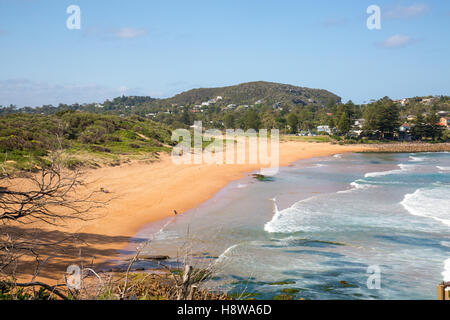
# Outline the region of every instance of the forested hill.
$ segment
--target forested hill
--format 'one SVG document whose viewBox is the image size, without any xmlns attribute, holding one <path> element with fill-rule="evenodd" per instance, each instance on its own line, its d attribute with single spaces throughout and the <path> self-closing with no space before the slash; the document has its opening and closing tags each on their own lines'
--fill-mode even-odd
<svg viewBox="0 0 450 320">
<path fill-rule="evenodd" d="M 320 89 L 313 89 L 284 84 L 260 81 L 245 83 L 233 86 L 213 88 L 203 88 L 190 90 L 179 94 L 171 98 L 160 101 L 172 104 L 185 105 L 200 104 L 219 97 L 223 99 L 215 103 L 222 105 L 234 104 L 241 105 L 251 105 L 258 104 L 273 105 L 277 103 L 286 107 L 292 107 L 298 105 L 306 105 L 314 103 L 324 106 L 332 100 L 335 103 L 342 102 L 340 97 L 328 91 Z"/>
</svg>

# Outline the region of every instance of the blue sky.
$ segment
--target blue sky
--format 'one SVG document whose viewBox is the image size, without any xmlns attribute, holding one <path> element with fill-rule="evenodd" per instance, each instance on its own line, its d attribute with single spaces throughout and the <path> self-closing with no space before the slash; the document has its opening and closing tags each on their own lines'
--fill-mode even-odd
<svg viewBox="0 0 450 320">
<path fill-rule="evenodd" d="M 166 97 L 192 88 L 231 85 L 244 82 L 262 80 L 330 90 L 344 99 L 360 103 L 385 96 L 396 98 L 433 94 L 450 94 L 450 1 L 308 0 L 258 0 L 156 1 L 132 0 L 128 1 L 110 0 L 0 0 L 0 105 L 34 106 L 48 104 L 101 101 L 121 95 L 149 95 L 155 97 Z M 70 30 L 66 28 L 67 6 L 75 4 L 81 8 L 81 30 Z M 374 4 L 381 8 L 381 30 L 367 30 L 367 7 Z"/>
</svg>

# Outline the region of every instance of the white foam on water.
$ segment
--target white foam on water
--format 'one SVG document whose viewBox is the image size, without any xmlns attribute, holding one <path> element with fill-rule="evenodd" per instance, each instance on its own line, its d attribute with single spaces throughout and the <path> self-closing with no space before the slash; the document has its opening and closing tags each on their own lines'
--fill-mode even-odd
<svg viewBox="0 0 450 320">
<path fill-rule="evenodd" d="M 366 173 L 365 176 L 365 178 L 373 178 L 381 176 L 391 175 L 398 174 L 402 174 L 410 172 L 416 167 L 416 165 L 406 164 L 398 164 L 398 165 L 400 169 L 396 169 L 387 171 L 375 172 Z"/>
<path fill-rule="evenodd" d="M 450 189 L 448 186 L 442 185 L 441 187 L 429 188 L 422 188 L 417 190 L 411 194 L 406 194 L 401 204 L 410 214 L 434 219 L 450 227 Z"/>
<path fill-rule="evenodd" d="M 450 171 L 450 167 L 437 166 L 438 169 L 442 171 Z"/>
<path fill-rule="evenodd" d="M 450 242 L 446 241 L 441 241 L 440 243 L 441 245 L 446 247 L 450 247 Z"/>
<path fill-rule="evenodd" d="M 220 255 L 216 261 L 216 263 L 222 262 L 227 259 L 229 258 L 229 253 L 234 249 L 240 245 L 241 244 L 236 244 L 229 247 Z"/>
<path fill-rule="evenodd" d="M 305 167 L 305 169 L 308 169 L 319 168 L 328 166 L 326 164 L 318 163 L 316 164 L 315 164 L 312 166 Z"/>
<path fill-rule="evenodd" d="M 422 162 L 427 160 L 426 158 L 422 157 L 411 156 L 409 157 L 410 161 L 415 162 Z"/>
<path fill-rule="evenodd" d="M 450 258 L 444 262 L 444 271 L 442 272 L 443 280 L 443 281 L 448 282 L 450 281 Z"/>
<path fill-rule="evenodd" d="M 316 227 L 310 226 L 306 220 L 308 216 L 307 208 L 301 208 L 301 205 L 306 202 L 309 202 L 317 197 L 312 197 L 297 202 L 289 208 L 284 209 L 280 211 L 275 202 L 274 214 L 273 218 L 265 224 L 264 229 L 266 232 L 273 233 L 290 233 L 302 231 L 304 232 L 315 231 L 319 229 Z"/>
<path fill-rule="evenodd" d="M 336 154 L 332 157 L 340 159 L 341 157 L 342 159 L 342 154 Z"/>
<path fill-rule="evenodd" d="M 353 192 L 365 190 L 376 187 L 375 185 L 365 183 L 361 183 L 364 181 L 360 179 L 359 179 L 350 183 L 351 188 L 346 190 L 336 192 L 339 194 L 351 193 Z"/>
<path fill-rule="evenodd" d="M 242 189 L 240 188 L 245 188 L 249 185 L 245 184 L 239 184 L 238 183 L 237 188 Z"/>
</svg>

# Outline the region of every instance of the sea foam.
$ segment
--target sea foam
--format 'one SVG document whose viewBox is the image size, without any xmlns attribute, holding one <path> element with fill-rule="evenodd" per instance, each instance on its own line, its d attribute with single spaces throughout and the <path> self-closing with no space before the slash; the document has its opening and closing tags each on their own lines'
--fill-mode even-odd
<svg viewBox="0 0 450 320">
<path fill-rule="evenodd" d="M 276 204 L 276 200 L 274 198 L 274 215 L 272 219 L 264 225 L 264 229 L 266 232 L 273 233 L 290 233 L 302 231 L 304 232 L 317 230 L 317 228 L 309 225 L 308 221 L 308 210 L 304 207 L 302 207 L 302 204 L 309 202 L 317 198 L 316 197 L 312 197 L 297 202 L 292 206 L 282 210 L 279 210 Z"/>
<path fill-rule="evenodd" d="M 434 219 L 450 227 L 450 196 L 449 198 L 450 188 L 444 184 L 441 187 L 429 188 L 422 188 L 417 190 L 411 194 L 406 194 L 401 204 L 410 214 Z"/>
<path fill-rule="evenodd" d="M 407 173 L 413 170 L 416 166 L 417 165 L 405 164 L 398 164 L 398 167 L 401 169 L 396 169 L 387 171 L 373 172 L 367 173 L 365 174 L 365 178 L 377 178 L 375 177 L 390 175 Z"/>
</svg>

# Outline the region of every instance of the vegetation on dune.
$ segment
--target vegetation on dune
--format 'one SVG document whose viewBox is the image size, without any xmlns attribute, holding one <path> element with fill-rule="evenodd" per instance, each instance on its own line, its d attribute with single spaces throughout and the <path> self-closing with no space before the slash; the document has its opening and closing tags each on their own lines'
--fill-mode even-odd
<svg viewBox="0 0 450 320">
<path fill-rule="evenodd" d="M 111 160 L 116 160 L 122 155 L 131 155 L 169 150 L 168 146 L 171 142 L 171 131 L 169 127 L 137 116 L 123 118 L 113 115 L 101 115 L 69 111 L 62 111 L 52 116 L 28 114 L 13 114 L 0 117 L 0 156 L 6 165 L 17 169 L 30 169 L 47 164 L 50 150 L 63 149 L 67 156 L 66 162 L 67 166 L 72 168 L 82 164 L 84 159 L 77 157 L 84 153 L 97 154 Z"/>
</svg>

